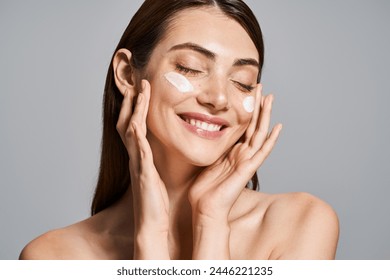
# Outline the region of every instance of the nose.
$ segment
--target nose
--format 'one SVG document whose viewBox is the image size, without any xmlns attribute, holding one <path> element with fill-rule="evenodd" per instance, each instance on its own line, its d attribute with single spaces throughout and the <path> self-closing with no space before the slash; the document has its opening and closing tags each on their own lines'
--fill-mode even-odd
<svg viewBox="0 0 390 280">
<path fill-rule="evenodd" d="M 214 111 L 225 111 L 230 108 L 229 99 L 226 84 L 222 81 L 214 78 L 208 81 L 208 85 L 203 88 L 201 92 L 197 97 L 198 102 L 202 105 Z"/>
</svg>

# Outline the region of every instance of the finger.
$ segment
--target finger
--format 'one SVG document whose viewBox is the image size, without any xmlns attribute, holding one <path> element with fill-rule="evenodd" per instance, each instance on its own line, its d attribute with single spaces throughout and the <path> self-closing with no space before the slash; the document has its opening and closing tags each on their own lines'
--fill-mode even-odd
<svg viewBox="0 0 390 280">
<path fill-rule="evenodd" d="M 246 131 L 245 138 L 246 141 L 250 141 L 255 130 L 257 126 L 259 119 L 261 108 L 260 110 L 261 105 L 262 95 L 262 84 L 258 84 L 256 92 L 255 108 L 252 118 L 248 127 Z"/>
<path fill-rule="evenodd" d="M 146 132 L 147 131 L 142 129 L 144 127 L 143 122 L 145 111 L 146 110 L 145 105 L 145 98 L 144 89 L 141 90 L 143 91 L 139 93 L 137 99 L 136 105 L 135 106 L 134 111 L 132 115 L 131 120 L 132 124 L 134 121 L 137 125 L 138 129 L 141 129 L 145 134 Z M 130 127 L 129 125 L 129 129 L 132 129 L 131 125 Z M 144 86 L 144 84 L 142 81 L 142 85 Z"/>
<path fill-rule="evenodd" d="M 126 144 L 125 138 L 125 134 L 132 114 L 132 110 L 133 96 L 129 91 L 128 88 L 125 92 L 123 100 L 121 106 L 121 108 L 117 123 L 116 128 L 123 142 Z"/>
<path fill-rule="evenodd" d="M 255 153 L 251 160 L 251 164 L 253 164 L 254 171 L 255 170 L 257 170 L 269 155 L 274 147 L 279 137 L 280 133 L 282 129 L 282 124 L 277 124 L 272 130 L 269 136 L 266 140 L 262 146 L 260 150 Z"/>
<path fill-rule="evenodd" d="M 251 140 L 250 145 L 255 150 L 257 150 L 261 148 L 268 135 L 272 110 L 273 99 L 273 95 L 272 94 L 267 96 L 264 100 L 264 105 L 261 110 L 260 117 L 259 122 L 258 120 L 258 125 Z"/>
<path fill-rule="evenodd" d="M 134 131 L 134 136 L 135 134 L 138 150 L 139 151 L 140 165 L 141 169 L 143 169 L 148 168 L 153 161 L 152 151 L 144 133 L 142 131 L 141 127 L 136 122 L 132 122 L 131 124 Z"/>
<path fill-rule="evenodd" d="M 143 80 L 143 91 L 145 98 L 145 107 L 142 118 L 142 122 L 143 126 L 142 128 L 145 134 L 147 129 L 146 126 L 146 121 L 148 113 L 150 100 L 151 91 L 151 87 L 149 82 L 147 80 Z"/>
</svg>

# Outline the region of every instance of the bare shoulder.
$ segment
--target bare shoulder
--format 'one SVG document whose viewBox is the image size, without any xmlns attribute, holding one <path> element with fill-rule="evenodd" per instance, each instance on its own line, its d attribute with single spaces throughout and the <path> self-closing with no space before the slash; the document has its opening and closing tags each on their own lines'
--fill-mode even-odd
<svg viewBox="0 0 390 280">
<path fill-rule="evenodd" d="M 24 260 L 55 260 L 86 259 L 91 259 L 91 248 L 87 238 L 85 238 L 86 234 L 85 220 L 76 224 L 60 229 L 50 231 L 36 238 L 26 245 L 20 254 L 19 259 Z"/>
<path fill-rule="evenodd" d="M 318 198 L 308 193 L 290 193 L 286 194 L 274 195 L 264 218 L 264 224 L 275 230 L 275 235 L 279 240 L 278 244 L 274 249 L 271 258 L 280 259 L 334 259 L 339 235 L 339 224 L 337 215 L 330 205 Z"/>
<path fill-rule="evenodd" d="M 337 215 L 330 205 L 318 198 L 308 193 L 269 194 L 245 190 L 238 200 L 238 205 L 235 209 L 235 215 L 232 220 L 234 227 L 232 244 L 233 248 L 238 248 L 234 257 L 238 259 L 334 259 L 338 240 L 339 228 Z"/>
<path fill-rule="evenodd" d="M 318 198 L 308 193 L 301 192 L 299 193 L 290 193 L 271 195 L 271 202 L 268 207 L 267 212 L 267 216 L 272 216 L 277 215 L 280 219 L 280 217 L 284 217 L 296 221 L 307 221 L 315 222 L 312 220 L 317 220 L 317 218 L 325 219 L 330 222 L 334 222 L 337 221 L 337 216 L 335 212 L 329 204 Z"/>
</svg>

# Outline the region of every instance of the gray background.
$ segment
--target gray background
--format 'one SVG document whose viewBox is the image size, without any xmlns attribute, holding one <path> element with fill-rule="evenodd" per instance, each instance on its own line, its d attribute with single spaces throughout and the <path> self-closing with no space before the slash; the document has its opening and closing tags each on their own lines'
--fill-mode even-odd
<svg viewBox="0 0 390 280">
<path fill-rule="evenodd" d="M 390 175 L 389 168 L 390 148 L 389 107 L 390 101 L 389 81 L 390 49 L 390 2 L 385 0 L 365 1 L 327 1 L 253 0 L 248 2 L 258 17 L 263 30 L 266 47 L 266 60 L 263 79 L 265 91 L 276 95 L 273 122 L 283 122 L 284 129 L 279 142 L 272 155 L 260 170 L 262 190 L 270 193 L 305 191 L 320 197 L 333 206 L 340 218 L 341 232 L 337 259 L 390 259 L 390 223 L 389 219 Z M 142 1 L 21 1 L 1 0 L 0 5 L 0 213 L 0 259 L 15 259 L 28 241 L 46 231 L 67 225 L 88 217 L 90 203 L 98 169 L 101 128 L 101 102 L 105 76 L 112 52 L 129 20 Z"/>
</svg>

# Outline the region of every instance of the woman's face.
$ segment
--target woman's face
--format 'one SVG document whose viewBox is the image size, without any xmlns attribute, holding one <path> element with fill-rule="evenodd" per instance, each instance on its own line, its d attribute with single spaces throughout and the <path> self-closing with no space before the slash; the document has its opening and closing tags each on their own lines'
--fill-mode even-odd
<svg viewBox="0 0 390 280">
<path fill-rule="evenodd" d="M 178 13 L 161 42 L 157 45 L 152 54 L 146 70 L 146 75 L 151 85 L 152 90 L 149 111 L 147 119 L 148 131 L 148 139 L 152 147 L 163 150 L 165 154 L 178 155 L 187 162 L 197 166 L 207 166 L 213 163 L 224 153 L 235 144 L 245 131 L 251 119 L 257 82 L 259 55 L 257 49 L 247 33 L 237 22 L 227 17 L 214 7 L 206 9 L 189 9 Z"/>
</svg>

